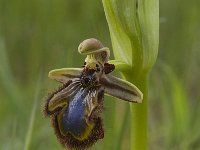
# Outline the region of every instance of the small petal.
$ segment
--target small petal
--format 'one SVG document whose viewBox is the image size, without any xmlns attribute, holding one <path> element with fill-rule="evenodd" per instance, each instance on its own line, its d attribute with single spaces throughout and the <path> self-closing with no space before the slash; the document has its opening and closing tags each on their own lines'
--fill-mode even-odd
<svg viewBox="0 0 200 150">
<path fill-rule="evenodd" d="M 106 76 L 101 78 L 100 81 L 100 82 L 105 88 L 105 93 L 112 96 L 119 98 L 119 99 L 131 102 L 141 103 L 143 98 L 143 94 L 142 93 L 136 86 L 131 83 L 124 80 L 118 78 L 111 75 L 106 75 Z"/>
<path fill-rule="evenodd" d="M 50 71 L 48 77 L 62 83 L 66 83 L 70 80 L 74 78 L 79 78 L 82 71 L 82 69 L 80 68 L 64 68 L 60 69 L 57 69 Z"/>
</svg>

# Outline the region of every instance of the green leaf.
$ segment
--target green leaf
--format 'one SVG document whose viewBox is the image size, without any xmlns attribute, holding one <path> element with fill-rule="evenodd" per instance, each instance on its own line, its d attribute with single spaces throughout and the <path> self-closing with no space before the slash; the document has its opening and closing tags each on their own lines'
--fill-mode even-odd
<svg viewBox="0 0 200 150">
<path fill-rule="evenodd" d="M 159 0 L 140 0 L 142 1 L 138 1 L 138 13 L 140 29 L 142 39 L 143 53 L 143 67 L 148 69 L 149 67 L 150 69 L 155 62 L 157 57 L 159 40 Z"/>
<path fill-rule="evenodd" d="M 159 31 L 159 0 L 142 0 L 138 1 L 134 0 L 103 0 L 104 9 L 108 23 L 110 31 L 115 58 L 123 61 L 136 68 L 136 70 L 150 70 L 156 60 L 157 55 L 158 51 Z"/>
</svg>

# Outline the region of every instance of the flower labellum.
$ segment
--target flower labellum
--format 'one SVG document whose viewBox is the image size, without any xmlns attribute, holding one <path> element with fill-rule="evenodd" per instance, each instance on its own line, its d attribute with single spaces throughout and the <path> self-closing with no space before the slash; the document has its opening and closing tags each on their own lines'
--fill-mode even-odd
<svg viewBox="0 0 200 150">
<path fill-rule="evenodd" d="M 115 69 L 114 64 L 110 64 L 108 63 L 110 52 L 108 48 L 103 46 L 101 42 L 95 39 L 87 39 L 80 44 L 78 49 L 79 53 L 87 55 L 83 68 L 65 68 L 53 70 L 49 72 L 49 77 L 61 83 L 62 86 L 48 95 L 45 101 L 44 110 L 45 116 L 50 116 L 53 128 L 58 139 L 63 146 L 72 149 L 82 149 L 87 148 L 91 146 L 98 140 L 104 138 L 104 132 L 103 128 L 102 123 L 101 113 L 103 109 L 104 93 L 117 98 L 130 102 L 141 103 L 143 98 L 143 95 L 137 87 L 131 83 L 113 76 L 109 74 Z"/>
</svg>

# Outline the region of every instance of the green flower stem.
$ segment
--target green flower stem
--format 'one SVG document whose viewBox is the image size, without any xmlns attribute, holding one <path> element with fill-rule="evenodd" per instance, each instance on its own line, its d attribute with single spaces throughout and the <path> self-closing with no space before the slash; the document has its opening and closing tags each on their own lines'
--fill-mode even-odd
<svg viewBox="0 0 200 150">
<path fill-rule="evenodd" d="M 127 69 L 123 68 L 125 66 L 122 61 L 120 64 L 120 61 L 115 61 L 119 63 L 118 64 L 115 68 L 120 67 L 116 70 L 121 70 L 123 73 L 123 77 L 130 82 L 136 85 L 140 89 L 143 94 L 143 102 L 140 104 L 130 103 L 131 117 L 131 133 L 130 138 L 131 136 L 130 143 L 130 149 L 133 150 L 146 150 L 148 147 L 148 130 L 147 132 L 148 126 L 148 121 L 147 123 L 148 117 L 147 113 L 148 109 L 148 74 L 150 74 L 146 72 L 140 68 L 139 67 L 135 68 L 134 69 L 129 66 L 129 70 L 128 68 L 128 64 L 126 68 Z M 113 62 L 115 65 L 115 62 L 114 61 L 110 61 Z"/>
<path fill-rule="evenodd" d="M 137 85 L 140 90 L 142 91 L 143 95 L 143 100 L 142 104 L 134 104 L 130 103 L 131 113 L 131 139 L 130 144 L 131 142 L 131 150 L 146 150 L 148 146 L 147 131 L 147 118 L 148 118 L 147 114 L 148 90 L 148 83 L 147 76 L 145 75 L 137 77 L 132 77 L 132 82 Z M 131 76 L 127 78 L 128 80 L 131 79 Z M 134 82 L 133 80 L 134 78 Z"/>
</svg>

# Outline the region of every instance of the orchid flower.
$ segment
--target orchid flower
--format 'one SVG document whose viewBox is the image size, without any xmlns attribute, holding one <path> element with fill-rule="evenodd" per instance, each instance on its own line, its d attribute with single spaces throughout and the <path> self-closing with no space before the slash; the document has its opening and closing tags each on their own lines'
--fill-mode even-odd
<svg viewBox="0 0 200 150">
<path fill-rule="evenodd" d="M 90 147 L 92 145 L 98 140 L 104 138 L 104 132 L 103 128 L 101 115 L 103 108 L 104 94 L 106 94 L 128 102 L 141 103 L 143 98 L 143 94 L 141 92 L 136 86 L 129 82 L 116 77 L 110 74 L 115 68 L 115 65 L 108 62 L 110 56 L 110 52 L 109 48 L 103 46 L 101 42 L 95 39 L 86 39 L 79 45 L 78 50 L 80 54 L 86 55 L 86 57 L 83 68 L 65 68 L 53 70 L 49 72 L 49 77 L 61 83 L 63 85 L 48 95 L 45 101 L 44 110 L 45 116 L 50 116 L 51 120 L 55 133 L 61 144 L 65 147 L 79 149 Z"/>
</svg>

